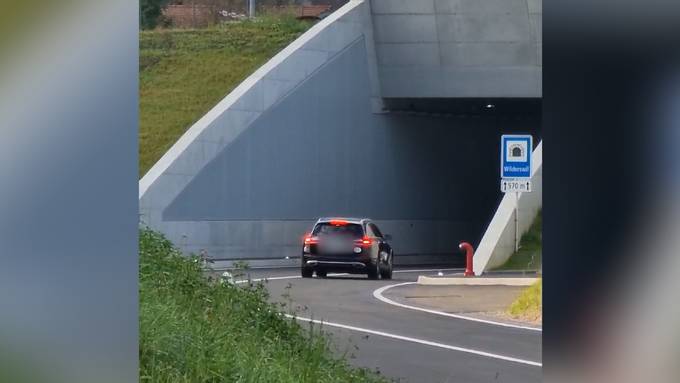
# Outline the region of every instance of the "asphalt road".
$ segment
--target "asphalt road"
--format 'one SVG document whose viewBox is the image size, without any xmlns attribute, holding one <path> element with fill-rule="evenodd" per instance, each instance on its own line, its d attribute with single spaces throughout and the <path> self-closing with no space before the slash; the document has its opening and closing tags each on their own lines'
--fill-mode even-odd
<svg viewBox="0 0 680 383">
<path fill-rule="evenodd" d="M 437 270 L 423 271 L 409 271 L 413 268 L 396 271 L 392 280 L 368 280 L 364 275 L 351 275 L 306 279 L 299 278 L 299 269 L 256 269 L 248 271 L 251 278 L 267 278 L 267 284 L 272 300 L 283 302 L 296 309 L 298 317 L 324 321 L 323 329 L 332 334 L 338 353 L 347 352 L 353 365 L 369 368 L 400 382 L 517 382 L 525 383 L 541 381 L 541 332 L 455 318 L 393 306 L 374 297 L 373 292 L 380 287 L 404 282 L 415 281 L 419 275 L 436 275 Z"/>
</svg>

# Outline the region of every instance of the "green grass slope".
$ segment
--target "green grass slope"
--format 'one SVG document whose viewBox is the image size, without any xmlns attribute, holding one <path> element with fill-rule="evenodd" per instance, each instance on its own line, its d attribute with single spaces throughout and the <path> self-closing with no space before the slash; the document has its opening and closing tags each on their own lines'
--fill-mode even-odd
<svg viewBox="0 0 680 383">
<path fill-rule="evenodd" d="M 515 270 L 530 271 L 540 270 L 542 265 L 542 213 L 540 210 L 538 214 L 529 230 L 521 237 L 519 250 L 511 255 L 507 262 L 494 270 Z"/>
<path fill-rule="evenodd" d="M 188 128 L 230 92 L 249 75 L 310 27 L 310 22 L 297 20 L 289 16 L 265 17 L 251 21 L 242 21 L 201 30 L 157 30 L 140 32 L 140 94 L 139 173 L 140 179 L 150 168 L 177 140 Z"/>
<path fill-rule="evenodd" d="M 140 277 L 140 304 L 139 357 L 141 382 L 268 382 L 275 383 L 322 382 L 382 382 L 382 378 L 369 371 L 350 367 L 346 361 L 332 354 L 329 338 L 316 327 L 310 330 L 279 314 L 280 307 L 268 302 L 266 290 L 262 284 L 236 286 L 206 277 L 197 259 L 183 257 L 173 245 L 160 234 L 143 228 L 139 233 Z"/>
<path fill-rule="evenodd" d="M 540 322 L 542 319 L 542 279 L 536 282 L 531 286 L 524 290 L 520 296 L 511 305 L 508 310 L 508 314 L 513 318 L 535 322 Z"/>
</svg>

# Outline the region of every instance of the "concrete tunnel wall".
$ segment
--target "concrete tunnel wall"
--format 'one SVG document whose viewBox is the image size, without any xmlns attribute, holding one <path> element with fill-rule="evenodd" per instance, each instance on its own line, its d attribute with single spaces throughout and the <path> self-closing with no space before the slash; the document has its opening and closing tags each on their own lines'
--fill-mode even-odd
<svg viewBox="0 0 680 383">
<path fill-rule="evenodd" d="M 284 257 L 299 257 L 302 237 L 319 216 L 336 215 L 368 216 L 376 220 L 384 232 L 392 234 L 397 264 L 460 262 L 456 244 L 463 239 L 478 243 L 501 198 L 498 188 L 498 144 L 500 133 L 536 132 L 540 124 L 539 116 L 511 117 L 444 117 L 375 113 L 379 92 L 369 2 L 353 1 L 317 25 L 250 77 L 187 132 L 140 182 L 140 221 L 163 232 L 185 252 L 206 251 L 210 257 L 229 260 L 246 259 L 253 265 L 298 264 Z"/>
<path fill-rule="evenodd" d="M 375 42 L 382 97 L 542 97 L 542 0 L 371 0 Z"/>
<path fill-rule="evenodd" d="M 198 251 L 204 249 L 215 258 L 279 258 L 299 256 L 302 237 L 317 217 L 337 215 L 372 217 L 387 232 L 393 235 L 397 262 L 441 262 L 461 259 L 455 250 L 458 242 L 463 239 L 478 241 L 498 202 L 496 138 L 501 128 L 526 128 L 526 123 L 473 118 L 445 118 L 373 114 L 370 109 L 366 49 L 364 39 L 360 38 L 260 117 L 201 171 L 163 212 L 163 220 L 170 222 L 209 222 L 208 235 L 195 237 L 188 250 Z"/>
<path fill-rule="evenodd" d="M 208 250 L 213 257 L 216 252 L 232 258 L 242 255 L 252 258 L 262 244 L 261 240 L 253 241 L 252 230 L 244 223 L 221 221 L 168 221 L 163 218 L 166 209 L 201 171 L 206 166 L 226 147 L 249 129 L 254 122 L 275 104 L 293 92 L 303 81 L 311 76 L 322 66 L 359 38 L 365 37 L 370 82 L 371 104 L 379 109 L 380 100 L 377 79 L 369 1 L 353 0 L 328 17 L 317 23 L 252 74 L 185 132 L 179 139 L 143 177 L 139 185 L 140 224 L 160 231 L 186 252 L 196 252 L 202 249 Z M 242 251 L 225 252 L 220 241 L 214 238 L 221 236 L 225 230 L 239 245 Z M 289 221 L 284 227 L 292 227 Z"/>
</svg>

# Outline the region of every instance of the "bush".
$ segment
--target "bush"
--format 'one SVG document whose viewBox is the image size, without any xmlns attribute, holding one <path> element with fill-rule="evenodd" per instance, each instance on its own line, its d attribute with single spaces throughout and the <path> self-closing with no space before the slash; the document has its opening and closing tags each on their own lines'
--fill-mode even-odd
<svg viewBox="0 0 680 383">
<path fill-rule="evenodd" d="M 143 228 L 139 233 L 140 271 L 140 337 L 139 341 L 140 381 L 165 382 L 370 382 L 381 380 L 367 370 L 351 368 L 345 360 L 334 357 L 331 353 L 329 339 L 317 328 L 311 327 L 308 332 L 296 322 L 281 315 L 275 305 L 267 302 L 267 293 L 263 284 L 240 287 L 205 277 L 198 257 L 183 257 L 173 245 L 159 233 Z"/>
<path fill-rule="evenodd" d="M 161 22 L 162 8 L 168 4 L 170 0 L 140 0 L 139 4 L 140 8 L 140 27 L 143 29 L 153 29 Z"/>
</svg>

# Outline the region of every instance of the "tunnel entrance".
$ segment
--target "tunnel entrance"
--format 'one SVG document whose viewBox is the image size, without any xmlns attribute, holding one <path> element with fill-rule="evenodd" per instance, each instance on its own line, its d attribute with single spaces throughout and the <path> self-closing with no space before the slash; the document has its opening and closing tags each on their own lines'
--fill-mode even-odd
<svg viewBox="0 0 680 383">
<path fill-rule="evenodd" d="M 540 140 L 540 99 L 454 99 L 448 98 L 385 99 L 386 113 L 375 113 L 372 107 L 365 44 L 359 39 L 257 118 L 219 150 L 162 210 L 161 217 L 165 231 L 191 239 L 183 249 L 188 252 L 206 251 L 211 257 L 221 259 L 294 259 L 300 257 L 301 239 L 320 216 L 350 216 L 371 218 L 387 233 L 392 234 L 396 265 L 433 264 L 459 266 L 465 261 L 457 249 L 460 241 L 478 244 L 502 197 L 498 187 L 500 135 L 511 133 L 530 133 Z M 184 176 L 180 173 L 168 175 L 168 183 Z M 228 129 L 231 119 L 220 122 Z"/>
</svg>

